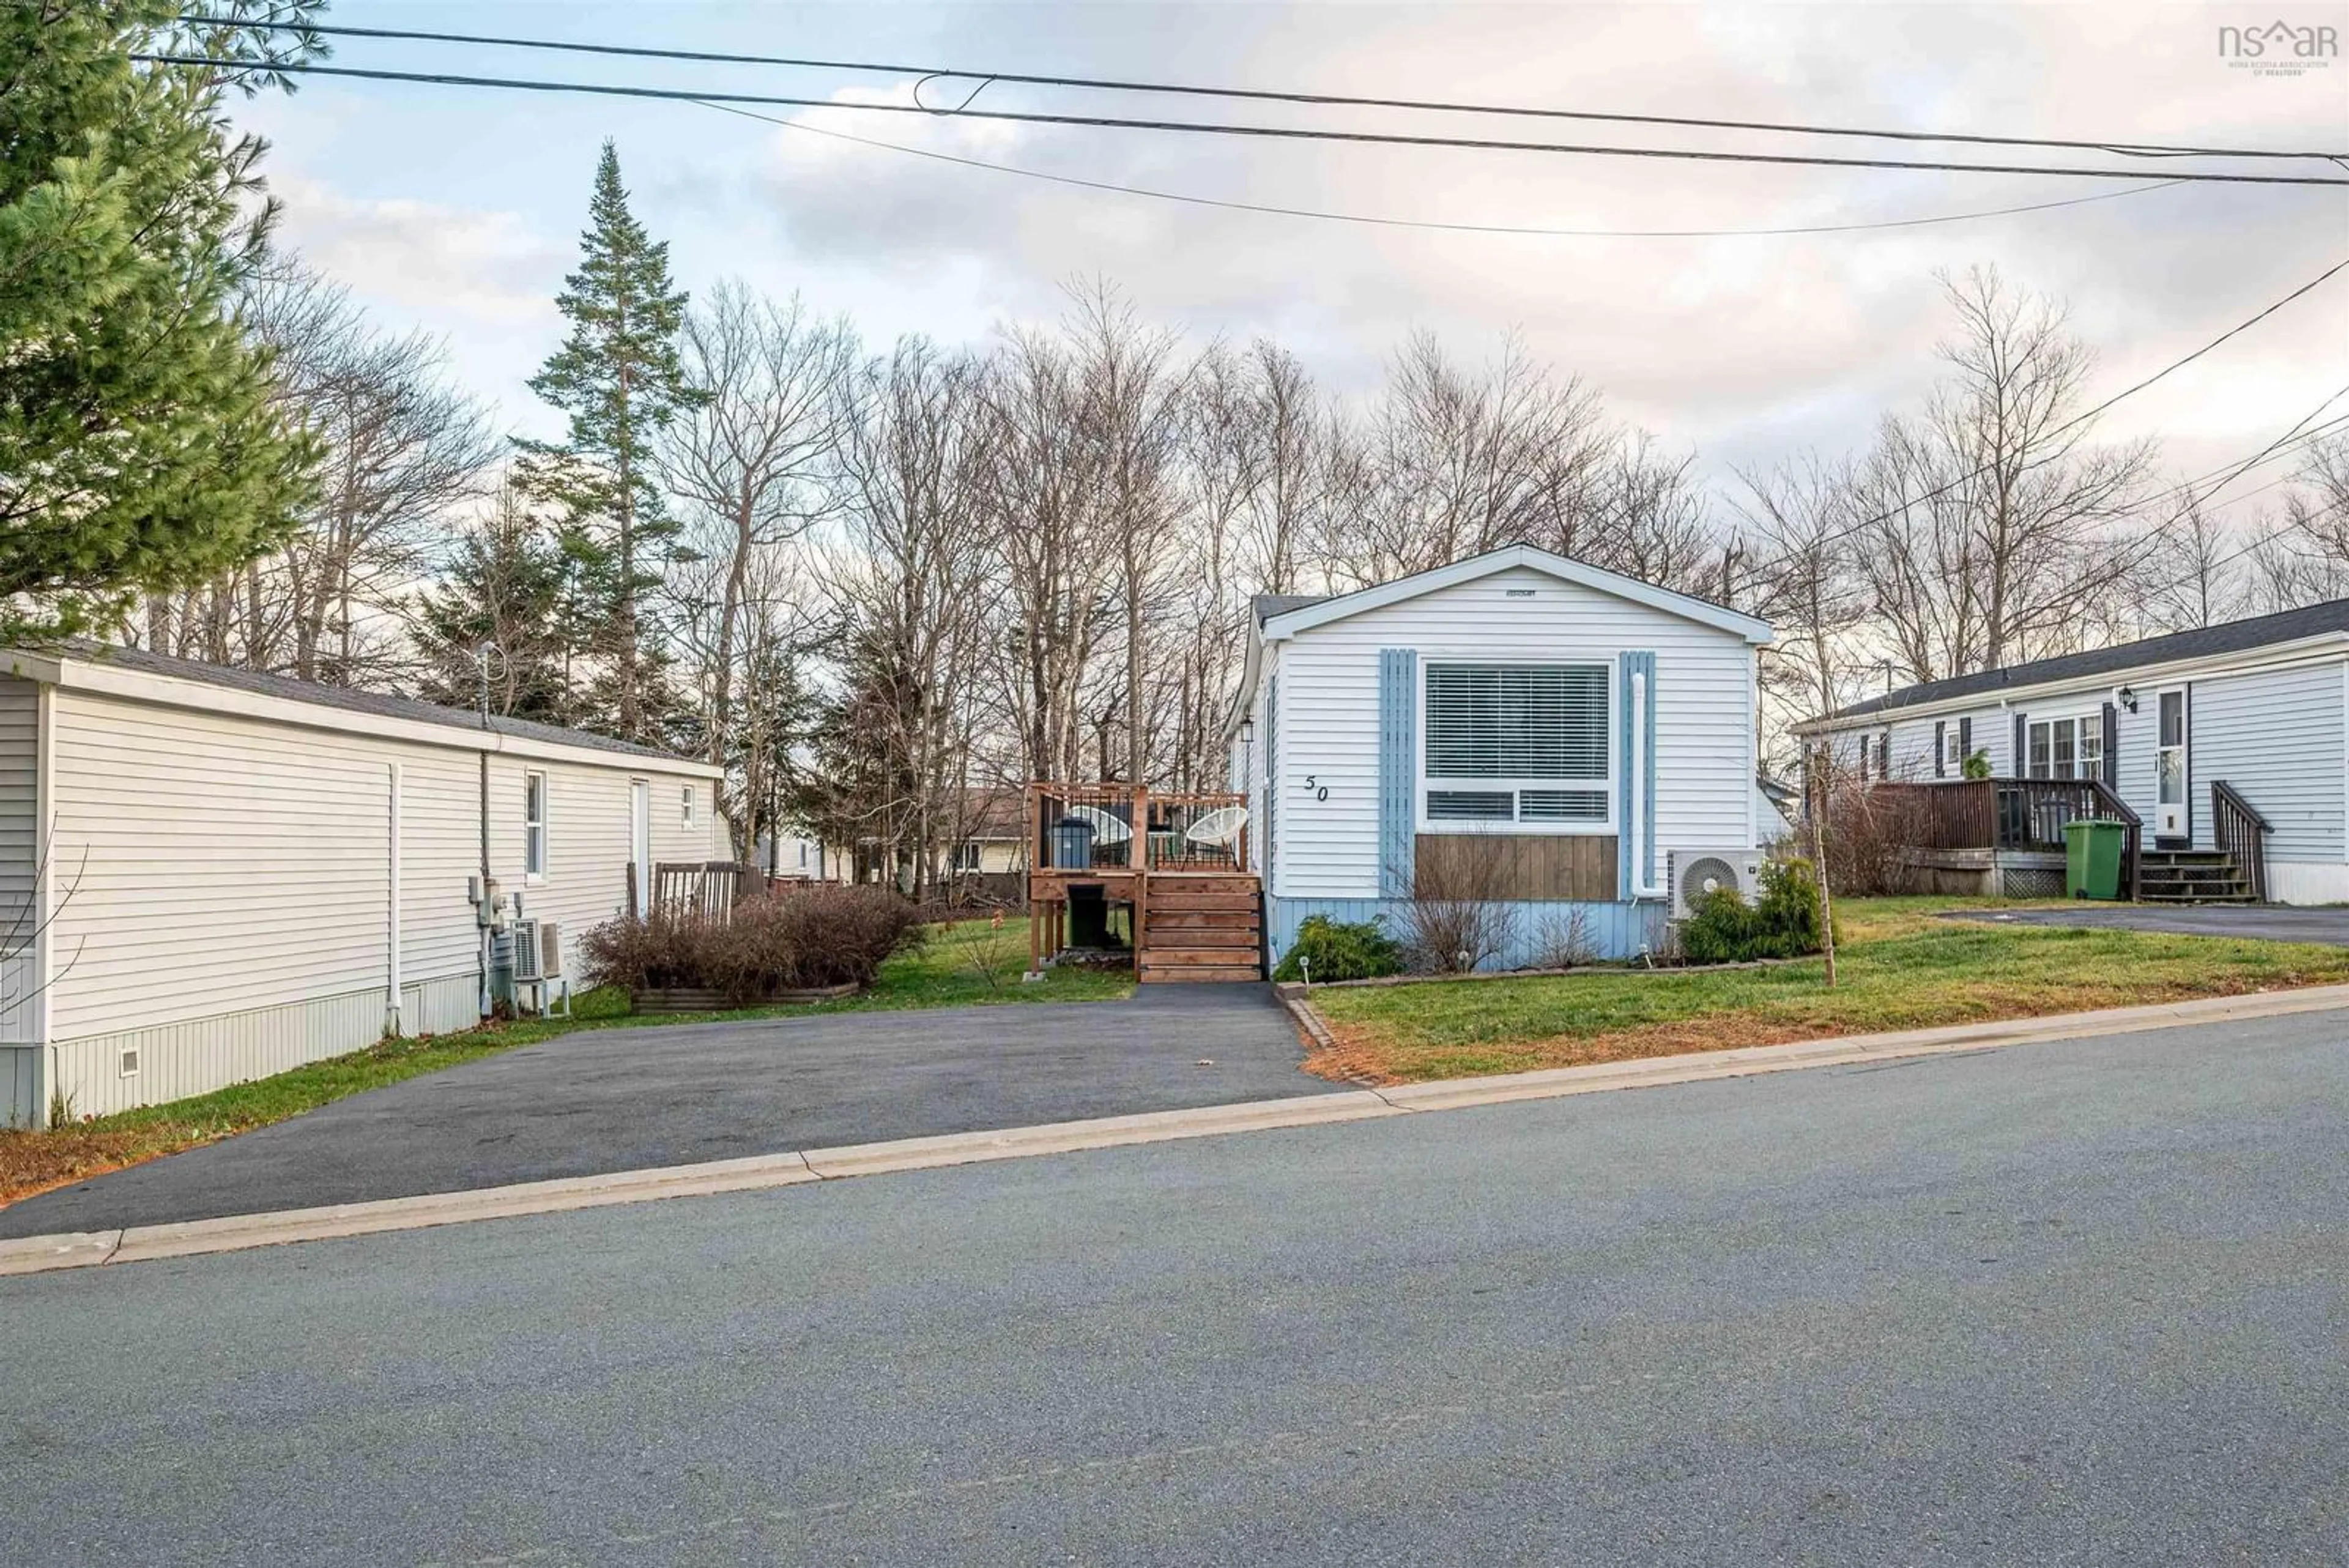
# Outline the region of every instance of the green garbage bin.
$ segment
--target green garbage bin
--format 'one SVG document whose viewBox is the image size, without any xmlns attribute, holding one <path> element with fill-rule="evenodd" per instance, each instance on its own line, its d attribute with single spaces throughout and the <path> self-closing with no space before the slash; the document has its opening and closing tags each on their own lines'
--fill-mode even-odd
<svg viewBox="0 0 2349 1568">
<path fill-rule="evenodd" d="M 2120 877 L 2126 826 L 2118 821 L 2082 818 L 2065 823 L 2067 897 L 2116 900 L 2121 896 Z"/>
</svg>

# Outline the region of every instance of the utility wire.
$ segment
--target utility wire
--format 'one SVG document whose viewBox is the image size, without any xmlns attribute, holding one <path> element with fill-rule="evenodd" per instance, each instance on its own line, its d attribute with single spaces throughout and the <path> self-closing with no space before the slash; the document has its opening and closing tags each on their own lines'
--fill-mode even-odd
<svg viewBox="0 0 2349 1568">
<path fill-rule="evenodd" d="M 2149 143 L 2123 139 L 2069 140 L 1571 109 L 1535 106 L 1207 86 L 1170 82 L 1031 74 L 896 62 L 781 57 L 419 30 L 259 22 L 238 26 L 303 30 L 316 35 L 493 47 L 655 59 L 915 76 L 926 81 L 947 78 L 978 82 L 978 90 L 996 83 L 1329 107 L 1365 108 L 1893 140 L 2092 151 L 2128 156 L 2284 159 L 2331 158 L 2330 152 Z M 221 19 L 189 15 L 179 20 L 199 26 Z"/>
<path fill-rule="evenodd" d="M 1926 161 L 1524 141 L 1480 138 L 974 109 L 961 111 L 959 117 L 1005 122 L 1291 140 L 1733 163 L 2102 179 L 2132 178 L 2131 171 L 2072 166 L 1992 165 Z M 936 117 L 938 112 L 911 104 L 842 102 L 836 99 L 390 70 L 276 62 L 266 68 L 287 74 L 554 93 L 575 93 L 687 102 L 750 104 Z M 2178 182 L 2325 187 L 2349 187 L 2349 176 L 2196 171 L 2168 171 L 2165 177 Z M 129 57 L 140 63 L 237 72 L 257 68 L 248 62 L 201 56 L 140 53 Z"/>
<path fill-rule="evenodd" d="M 874 139 L 727 104 L 700 100 L 703 107 L 795 131 L 957 165 L 1080 188 L 1225 210 L 1382 227 L 1499 235 L 1591 238 L 1707 238 L 1809 235 L 1933 226 L 2103 202 L 2175 187 L 2179 182 L 2165 180 L 2089 195 L 1972 212 L 1889 220 L 1769 227 L 1712 229 L 1584 229 L 1424 220 L 1268 204 L 1158 190 L 1051 172 Z"/>
<path fill-rule="evenodd" d="M 2349 257 L 2344 257 L 2320 274 L 2203 345 L 2047 432 L 2044 439 L 2051 441 L 2080 428 L 2118 404 L 2205 356 L 2315 289 L 2349 267 Z M 1886 510 L 1837 529 L 1814 542 L 1814 548 L 1836 543 L 1887 521 L 1907 508 L 1938 498 L 1992 472 L 1995 463 L 1986 463 Z M 2025 473 L 2057 460 L 2063 453 L 2059 452 L 2023 467 Z"/>
</svg>

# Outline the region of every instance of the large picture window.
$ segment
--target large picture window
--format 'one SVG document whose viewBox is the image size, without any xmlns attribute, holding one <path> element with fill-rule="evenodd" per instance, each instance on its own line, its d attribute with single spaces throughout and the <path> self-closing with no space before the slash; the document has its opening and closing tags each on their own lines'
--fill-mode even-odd
<svg viewBox="0 0 2349 1568">
<path fill-rule="evenodd" d="M 1603 831 L 1612 821 L 1610 670 L 1604 664 L 1536 665 L 1431 663 L 1424 668 L 1423 812 L 1427 824 L 1515 824 L 1562 831 Z"/>
</svg>

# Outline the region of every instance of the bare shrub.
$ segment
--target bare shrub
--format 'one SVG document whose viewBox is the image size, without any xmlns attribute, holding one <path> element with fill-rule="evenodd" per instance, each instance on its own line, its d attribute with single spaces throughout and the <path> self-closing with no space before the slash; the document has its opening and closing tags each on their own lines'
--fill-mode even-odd
<svg viewBox="0 0 2349 1568">
<path fill-rule="evenodd" d="M 1401 937 L 1410 968 L 1425 972 L 1468 972 L 1504 955 L 1513 926 L 1512 906 L 1504 897 L 1509 886 L 1507 848 L 1500 840 L 1471 834 L 1445 837 L 1440 854 L 1423 856 L 1414 868 L 1413 898 L 1400 915 Z"/>
<path fill-rule="evenodd" d="M 1861 784 L 1838 781 L 1827 794 L 1825 857 L 1829 881 L 1838 895 L 1870 896 L 1903 891 L 1902 850 L 1921 842 L 1930 806 L 1925 792 L 1931 786 L 1894 784 Z"/>
<path fill-rule="evenodd" d="M 719 990 L 737 1005 L 753 1004 L 784 992 L 871 982 L 883 961 L 917 938 L 916 909 L 892 891 L 869 885 L 815 888 L 744 901 L 724 920 L 662 914 L 648 919 L 626 917 L 595 927 L 582 940 L 586 979 L 591 985 L 618 985 L 632 991 L 671 988 Z"/>
<path fill-rule="evenodd" d="M 1534 937 L 1534 966 L 1537 968 L 1571 969 L 1596 963 L 1599 954 L 1588 911 L 1578 904 L 1562 914 L 1546 914 L 1537 927 Z"/>
</svg>

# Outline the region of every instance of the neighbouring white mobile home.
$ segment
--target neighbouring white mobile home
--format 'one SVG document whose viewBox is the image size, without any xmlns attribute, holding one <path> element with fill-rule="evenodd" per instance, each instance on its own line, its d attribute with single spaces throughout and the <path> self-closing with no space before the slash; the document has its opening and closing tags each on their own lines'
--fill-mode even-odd
<svg viewBox="0 0 2349 1568">
<path fill-rule="evenodd" d="M 1629 958 L 1661 943 L 1673 865 L 1716 857 L 1748 862 L 1766 832 L 1757 780 L 1756 651 L 1773 638 L 1764 620 L 1527 546 L 1514 546 L 1354 593 L 1325 598 L 1272 595 L 1258 599 L 1240 697 L 1229 722 L 1231 783 L 1249 802 L 1253 865 L 1263 880 L 1268 946 L 1276 964 L 1308 915 L 1400 925 L 1413 900 L 1460 890 L 1464 857 L 1479 857 L 1480 898 L 1510 905 L 1511 935 L 1497 966 L 1537 961 L 1570 923 L 1592 957 Z"/>
<path fill-rule="evenodd" d="M 2143 896 L 2175 900 L 2258 898 L 2302 905 L 2349 901 L 2349 599 L 2336 601 L 1911 685 L 1805 722 L 1795 732 L 1832 747 L 1840 776 L 1861 783 L 1931 785 L 1927 800 L 1957 800 L 1969 786 L 1995 801 L 1997 809 L 1973 812 L 1980 842 L 1969 844 L 1940 832 L 1935 847 L 1914 854 L 1920 868 L 1945 877 L 1966 874 L 1966 889 L 2036 897 L 2063 891 L 2063 786 L 2080 786 L 2082 810 L 2132 815 L 2144 845 Z"/>
<path fill-rule="evenodd" d="M 468 882 L 486 871 L 530 918 L 559 922 L 569 971 L 580 934 L 626 908 L 631 866 L 646 888 L 655 862 L 729 859 L 729 835 L 715 808 L 716 768 L 581 732 L 119 649 L 0 654 L 0 899 L 9 900 L 16 935 L 0 979 L 0 1113 L 21 1125 L 45 1122 L 53 1101 L 84 1116 L 179 1098 L 368 1045 L 390 1031 L 423 1034 L 472 1026 L 481 1012 L 481 938 Z"/>
</svg>

